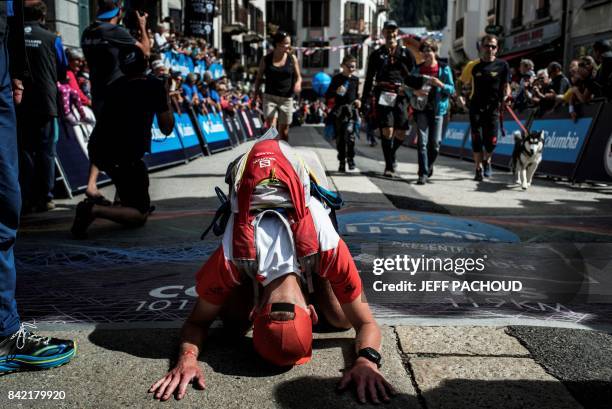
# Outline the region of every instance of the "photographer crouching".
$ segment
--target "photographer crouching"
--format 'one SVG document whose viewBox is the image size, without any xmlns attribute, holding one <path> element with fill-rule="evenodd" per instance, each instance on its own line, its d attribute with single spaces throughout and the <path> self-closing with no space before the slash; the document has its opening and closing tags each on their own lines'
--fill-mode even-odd
<svg viewBox="0 0 612 409">
<path fill-rule="evenodd" d="M 119 53 L 120 67 L 125 76 L 115 81 L 109 87 L 106 101 L 91 136 L 88 147 L 90 161 L 108 175 L 114 184 L 121 201 L 121 205 L 99 204 L 88 198 L 78 204 L 73 225 L 71 231 L 75 238 L 85 238 L 90 224 L 97 218 L 108 219 L 126 226 L 135 227 L 142 226 L 150 213 L 149 181 L 147 168 L 142 159 L 146 151 L 150 153 L 153 120 L 156 115 L 160 131 L 166 135 L 170 134 L 174 126 L 174 119 L 171 108 L 168 88 L 170 83 L 166 77 L 159 78 L 145 74 L 147 67 L 147 59 L 141 50 L 135 47 Z"/>
</svg>

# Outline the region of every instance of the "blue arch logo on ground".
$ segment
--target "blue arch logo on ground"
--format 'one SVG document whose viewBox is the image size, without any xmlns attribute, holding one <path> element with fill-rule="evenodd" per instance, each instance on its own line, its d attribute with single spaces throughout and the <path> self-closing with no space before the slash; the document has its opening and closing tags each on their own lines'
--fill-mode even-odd
<svg viewBox="0 0 612 409">
<path fill-rule="evenodd" d="M 338 216 L 340 235 L 356 236 L 365 241 L 379 240 L 386 241 L 407 241 L 433 243 L 466 242 L 476 243 L 480 242 L 509 243 L 520 242 L 519 238 L 516 234 L 499 227 L 471 220 L 449 216 L 402 210 L 381 210 L 377 211 L 362 211 L 340 212 Z"/>
</svg>

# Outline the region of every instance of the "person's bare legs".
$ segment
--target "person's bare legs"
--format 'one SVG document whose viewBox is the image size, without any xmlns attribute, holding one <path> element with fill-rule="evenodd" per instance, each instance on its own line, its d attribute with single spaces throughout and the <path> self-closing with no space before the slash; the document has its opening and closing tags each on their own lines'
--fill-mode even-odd
<svg viewBox="0 0 612 409">
<path fill-rule="evenodd" d="M 101 218 L 113 221 L 120 224 L 131 227 L 138 227 L 144 225 L 148 217 L 149 213 L 141 213 L 137 208 L 118 206 L 108 206 L 94 205 L 92 208 L 92 215 L 96 218 Z"/>
<path fill-rule="evenodd" d="M 279 135 L 279 139 L 283 140 L 287 142 L 288 142 L 289 124 L 279 124 L 277 130 L 278 128 Z"/>
<path fill-rule="evenodd" d="M 394 130 L 391 126 L 387 128 L 381 128 L 381 146 L 383 153 L 385 164 L 385 168 L 384 175 L 393 175 L 392 150 L 392 145 Z"/>
<path fill-rule="evenodd" d="M 94 198 L 102 196 L 97 187 L 97 180 L 100 172 L 97 166 L 92 163 L 90 166 L 87 187 L 85 193 L 87 197 Z"/>
</svg>

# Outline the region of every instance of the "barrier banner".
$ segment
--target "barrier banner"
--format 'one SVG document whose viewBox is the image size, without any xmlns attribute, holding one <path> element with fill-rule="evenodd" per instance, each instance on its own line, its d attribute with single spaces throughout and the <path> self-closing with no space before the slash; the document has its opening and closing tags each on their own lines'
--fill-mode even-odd
<svg viewBox="0 0 612 409">
<path fill-rule="evenodd" d="M 601 110 L 594 124 L 590 135 L 573 178 L 572 179 L 580 181 L 586 180 L 608 182 L 612 182 L 612 120 L 612 103 L 605 103 L 601 108 Z"/>
<path fill-rule="evenodd" d="M 237 113 L 238 116 L 245 131 L 248 138 L 248 139 L 252 139 L 256 136 L 254 133 L 252 125 L 251 127 L 251 122 L 250 122 L 245 110 L 243 109 L 239 109 Z"/>
<path fill-rule="evenodd" d="M 213 152 L 233 147 L 228 133 L 224 126 L 224 123 L 221 117 L 218 113 L 211 113 L 207 115 L 197 114 L 198 124 L 200 127 L 206 143 L 210 151 Z"/>
<path fill-rule="evenodd" d="M 262 136 L 264 132 L 264 129 L 262 121 L 258 114 L 255 111 L 251 110 L 252 111 L 248 111 L 248 115 L 251 121 L 256 137 Z"/>
<path fill-rule="evenodd" d="M 239 137 L 239 133 L 236 131 L 234 122 L 227 115 L 223 117 L 223 123 L 226 130 L 231 140 L 232 145 L 235 146 L 239 145 L 241 143 Z"/>
<path fill-rule="evenodd" d="M 446 131 L 443 136 L 440 146 L 440 153 L 445 155 L 457 157 L 462 157 L 466 153 L 462 153 L 464 144 L 469 137 L 469 120 L 467 115 L 454 115 L 446 127 Z"/>
<path fill-rule="evenodd" d="M 511 159 L 514 148 L 514 132 L 517 131 L 521 132 L 521 128 L 513 119 L 511 115 L 506 112 L 504 116 L 503 127 L 505 131 L 505 136 L 500 126 L 498 134 L 497 144 L 491 160 L 493 165 L 509 169 L 511 165 Z M 524 110 L 524 111 L 516 113 L 523 126 L 528 127 L 529 121 L 533 113 L 531 110 Z M 470 150 L 471 148 L 471 137 L 470 139 Z"/>
<path fill-rule="evenodd" d="M 539 118 L 534 118 L 531 124 L 530 131 L 544 130 L 545 144 L 542 161 L 539 166 L 537 173 L 570 178 L 574 175 L 582 151 L 593 124 L 601 107 L 601 102 L 581 106 L 581 116 L 575 121 L 571 118 L 567 107 L 560 107 L 556 110 Z"/>
<path fill-rule="evenodd" d="M 237 114 L 231 116 L 228 115 L 233 122 L 237 137 L 241 144 L 242 143 L 247 142 L 248 138 L 243 126 L 240 120 L 239 119 Z"/>
<path fill-rule="evenodd" d="M 179 119 L 176 123 L 175 127 L 180 138 L 188 160 L 201 156 L 203 154 L 199 139 L 191 119 L 188 113 L 183 113 L 178 116 Z"/>
<path fill-rule="evenodd" d="M 66 183 L 73 194 L 84 190 L 87 186 L 90 165 L 87 147 L 93 126 L 83 123 L 74 126 L 67 123 L 62 117 L 58 121 L 58 139 L 56 147 L 56 156 Z M 98 179 L 98 184 L 102 184 L 110 180 L 103 172 Z M 88 107 L 84 107 L 88 115 L 94 116 Z M 74 108 L 75 117 L 79 118 L 78 114 Z"/>
<path fill-rule="evenodd" d="M 146 154 L 143 159 L 150 170 L 161 167 L 169 166 L 173 164 L 185 162 L 186 160 L 184 149 L 177 132 L 176 127 L 180 120 L 180 116 L 174 112 L 175 122 L 175 128 L 170 135 L 164 135 L 159 128 L 157 118 L 154 116 L 152 131 L 151 154 Z"/>
</svg>

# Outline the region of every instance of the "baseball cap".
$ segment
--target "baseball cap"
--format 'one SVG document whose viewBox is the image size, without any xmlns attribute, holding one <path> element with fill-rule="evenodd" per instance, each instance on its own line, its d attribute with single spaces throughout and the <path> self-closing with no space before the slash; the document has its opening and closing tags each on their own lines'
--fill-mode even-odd
<svg viewBox="0 0 612 409">
<path fill-rule="evenodd" d="M 394 20 L 386 20 L 383 25 L 383 29 L 387 29 L 391 28 L 392 29 L 396 29 L 399 27 L 396 21 Z"/>
<path fill-rule="evenodd" d="M 104 20 L 109 20 L 113 18 L 118 15 L 121 9 L 121 0 L 98 0 L 98 13 L 96 16 L 97 19 Z"/>
<path fill-rule="evenodd" d="M 258 354 L 267 361 L 278 366 L 300 365 L 310 361 L 312 354 L 312 320 L 308 311 L 297 305 L 288 303 L 272 303 L 264 306 L 256 315 L 253 328 L 253 341 L 254 347 Z M 270 313 L 276 311 L 290 312 L 295 314 L 293 319 L 285 321 L 275 320 L 270 317 Z"/>
</svg>

